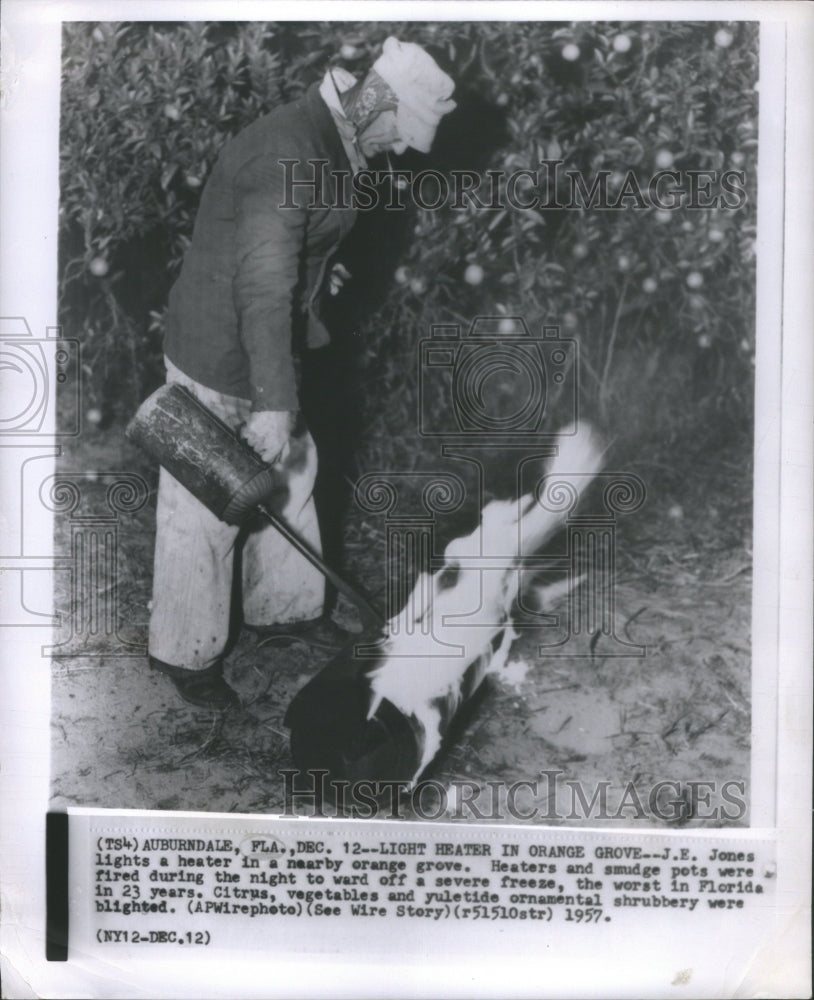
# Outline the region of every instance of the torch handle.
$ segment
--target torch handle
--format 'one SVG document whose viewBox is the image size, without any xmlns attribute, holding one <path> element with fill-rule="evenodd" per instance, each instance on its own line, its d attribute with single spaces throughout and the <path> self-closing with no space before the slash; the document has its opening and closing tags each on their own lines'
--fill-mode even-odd
<svg viewBox="0 0 814 1000">
<path fill-rule="evenodd" d="M 321 572 L 333 586 L 356 606 L 366 625 L 380 629 L 384 624 L 385 620 L 380 610 L 358 589 L 352 586 L 334 571 L 312 547 L 287 521 L 260 503 L 256 509 L 261 515 L 265 517 L 278 532 L 317 569 Z"/>
</svg>

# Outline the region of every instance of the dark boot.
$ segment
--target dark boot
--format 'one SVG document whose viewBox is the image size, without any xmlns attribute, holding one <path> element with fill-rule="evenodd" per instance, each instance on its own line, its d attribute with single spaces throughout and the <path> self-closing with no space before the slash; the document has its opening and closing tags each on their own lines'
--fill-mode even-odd
<svg viewBox="0 0 814 1000">
<path fill-rule="evenodd" d="M 148 656 L 150 667 L 170 679 L 182 699 L 192 705 L 217 711 L 223 711 L 240 705 L 240 700 L 237 694 L 223 678 L 223 662 L 219 660 L 203 670 L 195 670 L 174 666 L 150 656 Z"/>
</svg>

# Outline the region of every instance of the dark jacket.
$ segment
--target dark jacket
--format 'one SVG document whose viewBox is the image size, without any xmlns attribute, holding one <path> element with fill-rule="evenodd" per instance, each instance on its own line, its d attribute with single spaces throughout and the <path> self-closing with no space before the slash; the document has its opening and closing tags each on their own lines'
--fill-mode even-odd
<svg viewBox="0 0 814 1000">
<path fill-rule="evenodd" d="M 355 210 L 337 203 L 334 171 L 350 172 L 350 166 L 331 114 L 314 84 L 301 98 L 261 118 L 228 142 L 221 152 L 203 192 L 191 242 L 179 277 L 170 294 L 164 353 L 188 376 L 220 392 L 249 399 L 258 410 L 294 410 L 298 408 L 294 355 L 303 348 L 327 345 L 331 337 L 315 312 L 329 257 L 354 225 Z M 288 169 L 288 176 L 301 179 L 325 178 L 323 196 L 314 198 L 314 187 L 286 185 L 283 160 L 300 160 L 301 166 Z M 308 162 L 314 160 L 328 161 L 322 171 Z"/>
</svg>

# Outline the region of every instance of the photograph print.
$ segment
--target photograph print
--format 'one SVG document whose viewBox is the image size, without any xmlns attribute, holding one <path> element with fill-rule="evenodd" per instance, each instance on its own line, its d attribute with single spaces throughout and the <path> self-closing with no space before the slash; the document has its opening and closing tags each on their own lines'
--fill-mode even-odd
<svg viewBox="0 0 814 1000">
<path fill-rule="evenodd" d="M 747 827 L 750 823 L 752 570 L 759 26 L 755 21 L 247 22 L 63 22 L 61 63 L 58 319 L 68 374 L 57 390 L 63 451 L 39 498 L 54 517 L 58 625 L 52 643 L 51 805 L 524 824 L 675 828 Z"/>
</svg>

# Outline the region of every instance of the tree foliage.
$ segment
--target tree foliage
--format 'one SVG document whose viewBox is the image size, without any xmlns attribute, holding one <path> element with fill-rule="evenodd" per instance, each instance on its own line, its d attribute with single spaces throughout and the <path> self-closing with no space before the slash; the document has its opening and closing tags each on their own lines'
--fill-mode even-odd
<svg viewBox="0 0 814 1000">
<path fill-rule="evenodd" d="M 540 171 L 540 160 L 561 161 L 560 184 L 567 184 L 566 170 L 577 171 L 588 183 L 605 170 L 611 195 L 631 176 L 643 192 L 657 170 L 743 171 L 745 202 L 734 209 L 637 207 L 633 198 L 620 210 L 510 207 L 485 210 L 446 204 L 436 210 L 415 209 L 385 221 L 392 231 L 368 258 L 380 286 L 374 309 L 353 316 L 361 344 L 354 368 L 377 437 L 393 442 L 415 428 L 417 342 L 433 323 L 469 323 L 476 314 L 521 315 L 531 327 L 552 323 L 580 341 L 582 397 L 619 433 L 669 442 L 749 423 L 752 385 L 757 131 L 757 27 L 751 23 L 597 23 L 446 22 L 442 23 L 186 23 L 67 24 L 64 30 L 60 244 L 61 323 L 82 339 L 86 370 L 99 401 L 131 407 L 160 377 L 162 311 L 190 237 L 200 190 L 224 140 L 273 107 L 298 95 L 330 65 L 366 70 L 388 33 L 424 44 L 456 80 L 459 111 L 442 125 L 433 154 L 404 160 L 414 168 Z M 516 187 L 520 197 L 567 200 L 568 189 L 540 186 L 530 177 Z"/>
</svg>

